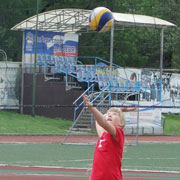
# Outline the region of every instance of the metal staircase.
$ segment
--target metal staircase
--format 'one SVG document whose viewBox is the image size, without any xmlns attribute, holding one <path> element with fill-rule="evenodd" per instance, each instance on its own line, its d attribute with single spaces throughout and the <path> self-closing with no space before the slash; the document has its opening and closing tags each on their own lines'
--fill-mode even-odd
<svg viewBox="0 0 180 180">
<path fill-rule="evenodd" d="M 95 107 L 96 106 L 103 114 L 108 110 L 111 103 L 111 100 L 117 99 L 121 100 L 125 102 L 129 96 L 135 95 L 133 94 L 135 93 L 124 93 L 120 92 L 117 94 L 112 94 L 112 92 L 102 91 L 98 92 L 94 92 L 90 97 L 91 101 Z M 85 107 L 83 107 L 81 111 L 77 117 L 78 118 L 75 118 L 73 127 L 70 129 L 73 131 L 89 131 L 95 129 L 94 119 L 92 113 L 90 113 L 88 109 Z"/>
<path fill-rule="evenodd" d="M 75 131 L 88 131 L 94 129 L 95 129 L 94 118 L 93 116 L 86 107 L 83 107 L 81 111 L 75 121 L 73 128 L 70 130 Z M 92 95 L 91 99 L 93 103 L 93 105 L 97 107 L 102 113 L 105 113 L 107 111 L 109 103 L 109 97 L 108 99 L 109 94 L 106 92 L 94 92 Z"/>
</svg>

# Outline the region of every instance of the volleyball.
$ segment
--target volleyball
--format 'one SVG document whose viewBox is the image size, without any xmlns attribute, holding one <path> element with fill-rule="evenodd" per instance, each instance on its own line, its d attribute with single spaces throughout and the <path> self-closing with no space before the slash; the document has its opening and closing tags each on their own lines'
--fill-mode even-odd
<svg viewBox="0 0 180 180">
<path fill-rule="evenodd" d="M 114 20 L 112 12 L 108 9 L 104 7 L 98 7 L 94 9 L 90 12 L 89 19 L 89 25 L 91 29 L 91 30 L 100 32 L 104 32 L 110 30 L 111 26 L 112 28 L 113 20 Z"/>
</svg>

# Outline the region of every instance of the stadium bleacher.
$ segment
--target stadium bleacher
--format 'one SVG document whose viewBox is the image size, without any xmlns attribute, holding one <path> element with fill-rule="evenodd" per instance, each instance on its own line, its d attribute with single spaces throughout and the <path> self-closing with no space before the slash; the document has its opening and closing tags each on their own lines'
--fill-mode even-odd
<svg viewBox="0 0 180 180">
<path fill-rule="evenodd" d="M 97 83 L 99 88 L 99 90 L 104 91 L 122 92 L 129 91 L 134 92 L 139 90 L 139 86 L 137 86 L 136 82 L 130 81 L 126 79 L 124 79 L 117 75 L 118 73 L 114 70 L 110 74 L 110 70 L 109 66 L 105 65 L 104 63 L 92 65 L 77 64 L 77 60 L 76 57 L 65 57 L 59 56 L 47 55 L 37 54 L 37 65 L 41 66 L 45 66 L 53 68 L 54 72 L 64 74 L 71 76 L 73 73 L 73 77 L 77 77 L 76 78 L 78 82 Z"/>
</svg>

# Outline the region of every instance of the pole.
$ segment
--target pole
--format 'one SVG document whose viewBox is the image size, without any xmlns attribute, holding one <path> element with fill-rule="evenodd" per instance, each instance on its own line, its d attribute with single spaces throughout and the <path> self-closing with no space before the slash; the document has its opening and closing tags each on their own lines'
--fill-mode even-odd
<svg viewBox="0 0 180 180">
<path fill-rule="evenodd" d="M 138 145 L 138 144 L 139 140 L 138 142 L 139 136 L 139 111 L 140 111 L 138 108 L 137 113 L 137 125 L 136 138 L 136 145 Z M 140 91 L 138 94 L 138 107 L 140 107 Z"/>
<path fill-rule="evenodd" d="M 164 28 L 162 28 L 161 31 L 161 36 L 160 51 L 160 83 L 159 81 L 160 85 L 159 93 L 160 91 L 159 95 L 159 99 L 161 102 L 161 90 L 162 86 L 161 88 L 162 81 L 162 77 L 163 67 L 163 52 L 164 38 Z"/>
<path fill-rule="evenodd" d="M 114 33 L 114 21 L 113 21 L 111 29 L 111 33 L 110 44 L 110 78 L 112 81 L 112 70 L 113 56 L 113 47 Z"/>
<path fill-rule="evenodd" d="M 162 83 L 162 79 L 163 65 L 163 51 L 164 37 L 164 28 L 162 28 L 161 31 L 161 37 L 160 50 L 160 79 Z"/>
<path fill-rule="evenodd" d="M 110 89 L 111 91 L 112 81 L 112 70 L 113 56 L 113 47 L 114 33 L 114 21 L 113 19 L 111 30 L 110 46 Z M 110 97 L 109 95 L 110 101 L 110 106 L 111 104 L 111 97 L 112 95 L 110 90 Z"/>
<path fill-rule="evenodd" d="M 22 68 L 21 73 L 21 97 L 20 102 L 21 106 L 20 109 L 20 113 L 23 114 L 23 110 L 24 100 L 24 58 L 25 60 L 24 51 L 24 33 L 23 31 L 23 35 L 22 48 L 23 46 L 22 51 L 22 61 L 21 70 Z"/>
<path fill-rule="evenodd" d="M 38 23 L 39 6 L 39 0 L 37 0 L 37 4 L 36 19 L 36 25 L 35 40 L 35 49 L 34 60 L 34 64 L 33 79 L 33 86 L 32 101 L 32 115 L 35 116 L 35 105 L 36 91 L 36 63 L 37 49 L 37 37 Z"/>
</svg>

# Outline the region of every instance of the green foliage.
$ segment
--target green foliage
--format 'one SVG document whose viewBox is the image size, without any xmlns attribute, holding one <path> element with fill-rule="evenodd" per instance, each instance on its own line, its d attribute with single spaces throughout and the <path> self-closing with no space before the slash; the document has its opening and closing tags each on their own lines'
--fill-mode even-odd
<svg viewBox="0 0 180 180">
<path fill-rule="evenodd" d="M 76 0 L 39 0 L 40 4 L 39 11 L 40 13 L 51 10 L 56 9 L 74 8 L 81 9 L 92 9 L 99 6 L 103 6 L 109 8 L 112 12 L 129 13 L 140 14 L 158 17 L 176 24 L 178 27 L 180 24 L 180 3 L 176 0 L 158 0 L 153 0 L 149 1 L 145 0 Z M 159 68 L 160 50 L 160 31 L 156 29 L 138 28 L 134 28 L 115 31 L 114 44 L 114 62 L 122 66 L 140 67 Z M 37 0 L 33 0 L 29 1 L 25 0 L 7 0 L 1 2 L 0 7 L 1 11 L 0 16 L 0 49 L 5 50 L 8 56 L 8 60 L 17 61 L 21 61 L 22 47 L 22 32 L 16 32 L 9 30 L 16 24 L 36 14 L 36 8 Z M 89 33 L 80 35 L 79 50 L 79 55 L 88 56 L 97 56 L 108 60 L 110 56 L 110 33 Z M 180 30 L 177 26 L 176 28 L 165 29 L 164 46 L 164 68 L 180 68 L 180 50 L 179 46 L 180 38 Z"/>
<path fill-rule="evenodd" d="M 21 0 L 7 0 L 2 2 L 1 1 L 0 7 L 1 11 L 0 12 L 0 48 L 6 51 L 6 52 L 8 56 L 8 60 L 13 61 L 21 61 L 22 47 L 22 32 L 14 32 L 10 30 L 13 26 L 22 21 L 30 16 L 34 15 L 35 9 L 33 9 L 33 6 L 36 5 L 36 0 L 31 1 Z"/>
</svg>

